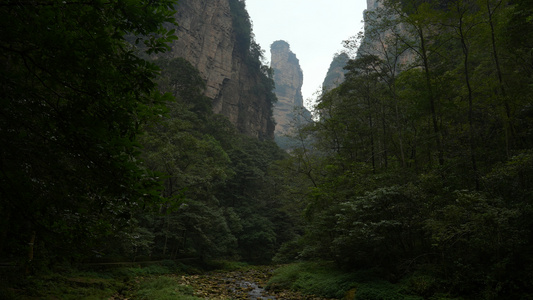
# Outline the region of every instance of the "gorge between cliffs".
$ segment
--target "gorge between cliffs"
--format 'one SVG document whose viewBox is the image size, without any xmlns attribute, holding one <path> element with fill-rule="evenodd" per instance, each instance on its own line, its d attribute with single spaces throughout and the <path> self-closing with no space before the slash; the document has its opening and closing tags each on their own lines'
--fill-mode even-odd
<svg viewBox="0 0 533 300">
<path fill-rule="evenodd" d="M 257 42 L 247 4 L 254 0 L 143 0 L 139 1 L 7 0 L 0 3 L 0 265 L 0 299 L 245 299 L 456 300 L 533 299 L 533 55 L 533 2 L 529 0 L 366 0 L 363 31 L 341 43 L 345 47 L 335 54 L 314 99 L 303 99 L 305 51 L 280 37 L 264 50 Z M 285 1 L 270 18 L 273 26 L 289 8 L 297 15 L 306 15 L 306 8 L 319 8 L 319 14 L 311 19 L 323 29 L 340 30 L 341 26 L 326 26 L 330 14 L 349 11 L 345 3 Z M 317 48 L 324 42 L 310 24 L 305 35 Z M 265 13 L 277 1 L 265 2 Z"/>
</svg>

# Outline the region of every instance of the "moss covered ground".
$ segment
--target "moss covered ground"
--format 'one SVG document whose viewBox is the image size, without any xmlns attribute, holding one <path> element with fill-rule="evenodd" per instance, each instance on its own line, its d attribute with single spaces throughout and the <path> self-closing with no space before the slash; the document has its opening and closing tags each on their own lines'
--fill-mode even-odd
<svg viewBox="0 0 533 300">
<path fill-rule="evenodd" d="M 392 300 L 396 299 L 415 300 L 429 299 L 436 300 L 450 300 L 454 298 L 432 292 L 434 284 L 431 277 L 418 275 L 393 283 L 383 280 L 372 271 L 348 272 L 341 271 L 332 264 L 326 262 L 296 263 L 279 266 L 253 266 L 240 263 L 220 261 L 197 267 L 188 266 L 170 261 L 165 261 L 145 266 L 126 266 L 98 268 L 93 266 L 89 269 L 58 268 L 52 271 L 30 276 L 12 272 L 2 271 L 0 283 L 0 300 L 7 299 L 96 299 L 129 300 L 133 299 L 148 300 L 177 300 L 216 299 L 222 300 L 241 299 L 259 299 L 314 300 L 336 299 L 357 300 Z"/>
</svg>

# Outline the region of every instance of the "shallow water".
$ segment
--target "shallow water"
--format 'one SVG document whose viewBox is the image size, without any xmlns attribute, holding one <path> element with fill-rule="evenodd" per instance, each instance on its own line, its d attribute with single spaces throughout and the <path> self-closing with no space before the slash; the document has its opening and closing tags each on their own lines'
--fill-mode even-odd
<svg viewBox="0 0 533 300">
<path fill-rule="evenodd" d="M 275 268 L 271 266 L 256 266 L 252 268 L 233 271 L 217 271 L 200 275 L 182 275 L 179 280 L 182 284 L 192 286 L 195 291 L 195 296 L 206 299 L 211 299 L 215 300 L 224 299 L 240 299 L 263 300 L 289 299 L 294 300 L 328 300 L 328 299 L 310 295 L 304 295 L 294 291 L 277 289 L 273 290 L 265 290 L 265 287 Z"/>
<path fill-rule="evenodd" d="M 237 281 L 236 284 L 237 284 L 242 288 L 249 289 L 248 296 L 249 294 L 251 300 L 259 300 L 276 299 L 276 298 L 272 296 L 262 295 L 265 293 L 265 289 L 261 287 L 257 284 L 252 282 L 244 281 Z"/>
</svg>

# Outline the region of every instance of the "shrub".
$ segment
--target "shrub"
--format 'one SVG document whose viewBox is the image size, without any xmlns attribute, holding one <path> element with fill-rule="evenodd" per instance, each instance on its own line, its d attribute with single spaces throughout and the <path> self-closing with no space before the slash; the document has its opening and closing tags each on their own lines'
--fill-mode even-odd
<svg viewBox="0 0 533 300">
<path fill-rule="evenodd" d="M 307 294 L 311 294 L 326 297 L 342 298 L 347 291 L 353 287 L 355 274 L 342 272 L 337 270 L 330 263 L 297 263 L 282 267 L 275 271 L 273 276 L 267 284 L 267 289 L 286 289 L 297 290 Z"/>
<path fill-rule="evenodd" d="M 357 287 L 354 300 L 422 300 L 423 298 L 416 296 L 407 295 L 403 294 L 398 286 L 388 282 L 384 281 L 373 281 L 375 282 L 366 283 L 362 284 Z"/>
<path fill-rule="evenodd" d="M 170 277 L 159 277 L 154 279 L 147 281 L 141 284 L 141 285 L 135 294 L 135 298 L 141 300 L 145 299 L 148 300 L 198 300 L 202 299 L 193 296 L 193 291 L 192 287 L 179 284 L 176 280 Z"/>
</svg>

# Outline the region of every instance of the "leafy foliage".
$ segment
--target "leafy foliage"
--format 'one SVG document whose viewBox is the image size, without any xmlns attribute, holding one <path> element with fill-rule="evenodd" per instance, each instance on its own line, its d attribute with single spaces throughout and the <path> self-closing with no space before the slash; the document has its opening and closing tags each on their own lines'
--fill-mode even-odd
<svg viewBox="0 0 533 300">
<path fill-rule="evenodd" d="M 361 45 L 357 57 L 348 63 L 345 83 L 322 95 L 316 107 L 317 122 L 300 129 L 306 142 L 292 152 L 291 173 L 307 183 L 299 191 L 305 198 L 306 234 L 283 248 L 285 255 L 306 259 L 335 261 L 340 268 L 355 270 L 374 268 L 381 277 L 394 282 L 413 274 L 408 290 L 410 294 L 427 298 L 459 295 L 479 299 L 531 297 L 532 281 L 523 279 L 532 268 L 531 260 L 530 155 L 530 125 L 531 73 L 528 69 L 531 61 L 527 39 L 510 48 L 503 46 L 513 38 L 510 32 L 530 25 L 525 17 L 519 21 L 512 15 L 529 12 L 525 2 L 485 1 L 386 1 L 383 7 L 367 13 L 366 39 L 361 42 L 348 42 L 347 45 Z M 377 289 L 357 290 L 356 299 L 393 299 L 400 296 L 386 295 L 388 288 L 381 287 Z"/>
<path fill-rule="evenodd" d="M 49 256 L 70 256 L 71 251 L 84 255 L 95 249 L 103 237 L 122 228 L 133 210 L 158 199 L 159 179 L 138 164 L 139 147 L 136 138 L 141 132 L 140 125 L 161 112 L 164 96 L 155 90 L 155 79 L 158 69 L 155 65 L 140 58 L 133 47 L 124 39 L 127 34 L 143 36 L 148 52 L 160 52 L 166 50 L 166 43 L 174 37 L 162 27 L 164 22 L 173 22 L 173 1 L 149 1 L 108 3 L 100 1 L 84 3 L 68 1 L 7 1 L 0 6 L 3 17 L 1 23 L 1 87 L 0 137 L 1 149 L 0 206 L 4 223 L 0 244 L 6 245 L 10 255 L 21 257 L 21 246 L 36 238 L 40 256 L 45 248 L 50 250 Z"/>
<path fill-rule="evenodd" d="M 280 150 L 273 142 L 241 136 L 226 118 L 212 113 L 211 100 L 204 97 L 205 82 L 191 63 L 179 58 L 150 61 L 141 58 L 140 48 L 149 54 L 165 51 L 175 32 L 165 30 L 163 23 L 172 21 L 174 1 L 73 2 L 69 1 L 8 1 L 0 5 L 1 68 L 0 151 L 0 253 L 28 273 L 63 261 L 171 259 L 194 258 L 204 264 L 213 259 L 229 258 L 257 263 L 298 259 L 333 262 L 296 264 L 281 268 L 271 281 L 271 286 L 299 289 L 307 293 L 339 297 L 350 294 L 356 299 L 449 299 L 456 296 L 477 299 L 514 299 L 531 297 L 533 211 L 530 200 L 533 195 L 532 111 L 533 64 L 530 38 L 522 36 L 531 26 L 531 4 L 525 0 L 390 1 L 367 17 L 366 41 L 346 44 L 361 45 L 357 58 L 347 62 L 345 83 L 322 95 L 316 107 L 316 121 L 295 129 L 290 155 Z M 230 1 L 238 51 L 259 75 L 259 83 L 252 91 L 274 101 L 272 71 L 261 63 L 263 52 L 255 42 L 244 1 Z M 174 279 L 161 277 L 140 284 L 136 297 L 194 299 L 192 291 Z M 47 289 L 57 281 L 69 296 L 73 285 L 90 283 L 85 293 L 101 293 L 106 298 L 121 285 L 116 281 L 82 275 L 75 279 L 60 276 L 36 283 Z M 160 275 L 183 268 L 172 261 L 168 265 L 128 270 L 123 276 Z M 2 293 L 12 297 L 15 292 L 2 288 Z"/>
<path fill-rule="evenodd" d="M 286 289 L 300 290 L 307 294 L 336 298 L 342 298 L 345 294 L 352 286 L 355 278 L 354 274 L 347 273 L 336 271 L 332 271 L 331 267 L 323 263 L 301 263 L 299 264 L 294 264 L 279 268 L 274 272 L 273 276 L 268 283 L 268 288 L 274 290 L 283 288 Z"/>
<path fill-rule="evenodd" d="M 145 163 L 150 169 L 164 174 L 164 203 L 155 210 L 151 216 L 139 216 L 150 232 L 155 232 L 153 254 L 164 257 L 175 258 L 185 255 L 194 255 L 206 259 L 221 257 L 242 257 L 248 261 L 269 260 L 279 245 L 277 240 L 281 235 L 275 231 L 283 226 L 276 224 L 281 221 L 275 211 L 279 205 L 271 199 L 272 194 L 259 191 L 269 190 L 273 182 L 268 172 L 269 165 L 276 160 L 283 159 L 284 155 L 272 142 L 261 142 L 239 135 L 228 121 L 212 113 L 210 100 L 203 96 L 204 82 L 196 69 L 182 58 L 158 61 L 163 70 L 159 81 L 160 89 L 173 94 L 175 101 L 167 103 L 168 114 L 147 127 L 148 134 L 143 137 Z"/>
<path fill-rule="evenodd" d="M 179 284 L 175 279 L 168 277 L 159 277 L 151 280 L 143 282 L 134 296 L 138 299 L 152 299 L 163 300 L 170 299 L 191 300 L 202 299 L 193 296 L 193 290 L 191 287 Z"/>
</svg>

